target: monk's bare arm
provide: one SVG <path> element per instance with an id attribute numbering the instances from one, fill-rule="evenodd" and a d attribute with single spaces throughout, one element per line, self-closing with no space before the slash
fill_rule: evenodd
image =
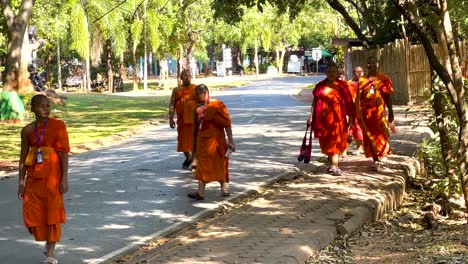
<path id="1" fill-rule="evenodd" d="M 21 148 L 20 152 L 19 171 L 19 181 L 18 192 L 17 194 L 19 199 L 23 199 L 24 198 L 24 194 L 25 178 L 26 172 L 25 161 L 30 147 L 27 138 L 28 133 L 29 135 L 30 129 L 30 125 L 24 127 L 21 132 Z"/>
<path id="2" fill-rule="evenodd" d="M 193 139 L 192 155 L 192 159 L 195 159 L 196 157 L 196 146 L 199 127 L 199 123 L 198 118 L 197 111 L 194 111 L 194 122 Z"/>
<path id="3" fill-rule="evenodd" d="M 233 151 L 231 152 L 235 152 L 235 146 L 233 138 L 232 129 L 231 127 L 225 127 L 225 129 L 228 139 L 228 147 Z"/>
<path id="4" fill-rule="evenodd" d="M 382 93 L 385 104 L 387 106 L 388 110 L 388 122 L 390 122 L 391 123 L 394 119 L 393 107 L 392 103 L 392 99 L 390 94 Z"/>
<path id="5" fill-rule="evenodd" d="M 169 124 L 171 128 L 175 128 L 176 126 L 176 125 L 174 120 L 175 108 L 176 93 L 179 88 L 180 87 L 177 87 L 173 89 L 170 101 L 169 110 Z"/>
<path id="6" fill-rule="evenodd" d="M 311 105 L 310 116 L 308 122 L 310 124 L 312 124 L 313 119 L 313 115 L 316 101 L 315 102 L 315 98 L 314 97 L 313 102 Z"/>
<path id="7" fill-rule="evenodd" d="M 68 166 L 69 154 L 66 152 L 60 152 L 58 153 L 60 160 L 60 164 L 62 172 L 62 175 L 59 189 L 61 193 L 65 193 L 68 192 Z"/>

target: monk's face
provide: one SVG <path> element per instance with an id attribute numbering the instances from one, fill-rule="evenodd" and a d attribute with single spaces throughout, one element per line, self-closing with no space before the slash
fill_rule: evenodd
<path id="1" fill-rule="evenodd" d="M 338 68 L 338 75 L 337 79 L 340 80 L 345 80 L 345 77 L 344 70 L 340 68 L 339 70 Z"/>
<path id="2" fill-rule="evenodd" d="M 378 66 L 377 62 L 375 58 L 372 57 L 368 59 L 367 64 L 368 71 L 373 73 L 377 71 L 377 66 Z"/>
<path id="3" fill-rule="evenodd" d="M 357 67 L 354 69 L 353 76 L 354 74 L 354 79 L 357 80 L 364 75 L 363 69 L 361 67 Z"/>
<path id="4" fill-rule="evenodd" d="M 333 66 L 329 66 L 331 67 L 328 67 L 326 73 L 328 82 L 329 81 L 336 81 L 338 77 L 338 71 L 337 67 Z"/>
<path id="5" fill-rule="evenodd" d="M 187 71 L 183 71 L 181 74 L 182 85 L 185 86 L 187 86 L 191 84 L 191 74 Z"/>
<path id="6" fill-rule="evenodd" d="M 198 101 L 200 104 L 204 104 L 209 102 L 209 92 L 207 90 L 203 90 L 198 92 L 197 93 L 197 97 Z"/>
<path id="7" fill-rule="evenodd" d="M 50 103 L 48 99 L 44 98 L 43 98 L 31 106 L 31 111 L 35 114 L 37 118 L 47 118 L 50 114 L 51 109 L 50 108 Z"/>

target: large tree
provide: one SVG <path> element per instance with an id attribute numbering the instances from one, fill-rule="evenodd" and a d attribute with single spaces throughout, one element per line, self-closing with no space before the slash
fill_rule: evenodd
<path id="1" fill-rule="evenodd" d="M 32 10 L 35 2 L 35 0 L 22 0 L 16 15 L 12 6 L 12 2 L 8 0 L 0 0 L 2 6 L 3 14 L 7 27 L 8 43 L 6 60 L 5 65 L 5 81 L 4 90 L 10 90 L 12 89 L 17 90 L 22 88 L 23 82 L 19 82 L 19 87 L 12 87 L 11 83 L 14 79 L 18 80 L 21 65 L 22 49 L 23 42 L 27 26 L 32 14 Z"/>
<path id="2" fill-rule="evenodd" d="M 468 88 L 464 84 L 460 62 L 455 43 L 458 40 L 454 39 L 450 16 L 448 9 L 446 0 L 433 0 L 430 8 L 435 11 L 432 17 L 438 27 L 437 29 L 442 33 L 438 40 L 438 44 L 444 56 L 441 63 L 436 55 L 428 29 L 428 25 L 424 23 L 424 19 L 420 15 L 422 7 L 418 7 L 414 1 L 408 0 L 391 0 L 408 22 L 412 29 L 418 36 L 426 52 L 431 67 L 441 79 L 456 110 L 458 119 L 460 125 L 458 133 L 458 146 L 457 161 L 459 165 L 459 177 L 463 194 L 465 199 L 465 203 L 468 213 Z"/>

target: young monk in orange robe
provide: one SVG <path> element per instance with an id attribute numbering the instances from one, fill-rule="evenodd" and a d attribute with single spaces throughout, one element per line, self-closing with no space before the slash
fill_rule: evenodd
<path id="1" fill-rule="evenodd" d="M 229 153 L 236 151 L 232 134 L 231 123 L 228 111 L 224 103 L 218 100 L 209 98 L 209 93 L 208 88 L 202 84 L 197 86 L 196 91 L 198 101 L 200 106 L 196 109 L 196 125 L 194 132 L 196 140 L 193 148 L 194 152 L 194 160 L 193 167 L 196 167 L 195 173 L 195 177 L 198 181 L 198 192 L 187 194 L 191 199 L 204 200 L 205 189 L 206 183 L 216 181 L 221 184 L 221 196 L 229 196 L 227 189 L 227 183 L 229 182 L 228 167 Z M 228 139 L 226 143 L 226 134 Z"/>
<path id="2" fill-rule="evenodd" d="M 358 66 L 354 68 L 353 73 L 353 79 L 349 81 L 350 87 L 349 85 L 351 95 L 354 103 L 356 98 L 357 92 L 358 82 L 359 80 L 364 74 L 362 67 Z M 362 142 L 363 140 L 363 136 L 362 131 L 359 125 L 358 119 L 355 119 L 354 125 L 353 126 L 351 130 L 352 130 L 352 134 L 355 141 L 356 141 L 356 145 L 357 149 L 355 153 L 359 154 L 363 152 Z"/>
<path id="3" fill-rule="evenodd" d="M 49 118 L 50 110 L 50 103 L 45 95 L 35 95 L 31 101 L 31 109 L 36 117 L 36 121 L 24 127 L 21 132 L 21 150 L 19 166 L 19 177 L 18 198 L 23 200 L 23 214 L 24 222 L 30 233 L 34 236 L 36 241 L 46 241 L 44 254 L 47 256 L 43 263 L 52 264 L 58 263 L 54 255 L 55 245 L 61 238 L 61 224 L 65 223 L 65 212 L 62 195 L 68 191 L 68 153 L 70 149 L 67 131 L 64 122 L 53 118 Z"/>
<path id="4" fill-rule="evenodd" d="M 197 106 L 195 92 L 196 85 L 191 84 L 191 76 L 190 71 L 184 70 L 181 74 L 182 85 L 174 89 L 172 93 L 169 109 L 169 123 L 171 128 L 175 128 L 176 124 L 174 120 L 174 113 L 177 113 L 177 130 L 178 134 L 177 141 L 178 139 L 177 152 L 183 152 L 185 156 L 185 160 L 182 165 L 182 169 L 189 169 L 192 159 L 193 136 L 194 124 L 194 112 Z"/>
<path id="5" fill-rule="evenodd" d="M 338 70 L 336 64 L 330 64 L 327 68 L 327 78 L 317 84 L 313 92 L 314 96 L 309 122 L 312 126 L 315 137 L 319 138 L 319 141 L 322 153 L 327 154 L 330 165 L 329 172 L 336 176 L 343 174 L 338 166 L 339 158 L 339 154 L 343 152 L 347 147 L 348 122 L 347 117 L 352 125 L 355 117 L 355 112 L 347 81 L 338 80 Z"/>
<path id="6" fill-rule="evenodd" d="M 391 95 L 394 91 L 391 80 L 388 76 L 377 71 L 377 60 L 373 57 L 369 57 L 367 65 L 368 69 L 368 74 L 359 79 L 357 93 L 355 103 L 357 112 L 357 116 L 363 133 L 363 140 L 364 150 L 366 157 L 372 157 L 374 162 L 371 167 L 374 171 L 383 165 L 378 161 L 382 161 L 387 155 L 391 154 L 391 149 L 388 141 L 389 135 L 389 127 L 385 115 L 385 106 L 388 110 L 388 122 L 393 122 L 394 118 Z"/>

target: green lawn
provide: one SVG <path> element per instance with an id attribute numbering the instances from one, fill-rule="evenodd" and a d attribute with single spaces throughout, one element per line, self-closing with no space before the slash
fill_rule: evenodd
<path id="1" fill-rule="evenodd" d="M 129 97 L 105 94 L 93 93 L 82 94 L 78 93 L 67 93 L 66 106 L 54 105 L 52 107 L 51 117 L 56 117 L 65 121 L 67 125 L 71 145 L 91 142 L 95 140 L 107 137 L 119 132 L 127 131 L 134 127 L 141 125 L 146 121 L 166 115 L 169 102 L 169 96 L 147 97 Z M 20 129 L 29 122 L 33 121 L 33 118 L 29 115 L 22 124 L 0 124 L 0 160 L 7 160 L 18 159 L 20 147 Z"/>
<path id="2" fill-rule="evenodd" d="M 166 115 L 170 98 L 170 96 L 141 96 L 135 97 L 96 93 L 67 93 L 66 106 L 56 105 L 52 105 L 52 110 L 51 117 L 55 117 L 63 120 L 66 122 L 71 145 L 87 143 L 113 135 L 117 133 L 127 131 L 152 119 Z M 20 131 L 23 126 L 34 120 L 34 116 L 30 113 L 28 108 L 25 120 L 20 124 L 4 124 L 0 123 L 0 161 L 18 159 L 20 148 Z M 218 81 L 213 81 L 205 83 L 211 90 L 231 88 L 245 85 L 249 81 L 230 81 L 226 82 Z M 157 89 L 157 83 L 151 81 L 148 85 L 149 89 L 153 91 Z M 132 90 L 132 83 L 125 83 L 125 91 Z M 143 85 L 139 84 L 139 91 L 143 91 Z M 173 79 L 173 85 L 177 84 Z M 196 79 L 194 83 L 198 83 Z"/>

